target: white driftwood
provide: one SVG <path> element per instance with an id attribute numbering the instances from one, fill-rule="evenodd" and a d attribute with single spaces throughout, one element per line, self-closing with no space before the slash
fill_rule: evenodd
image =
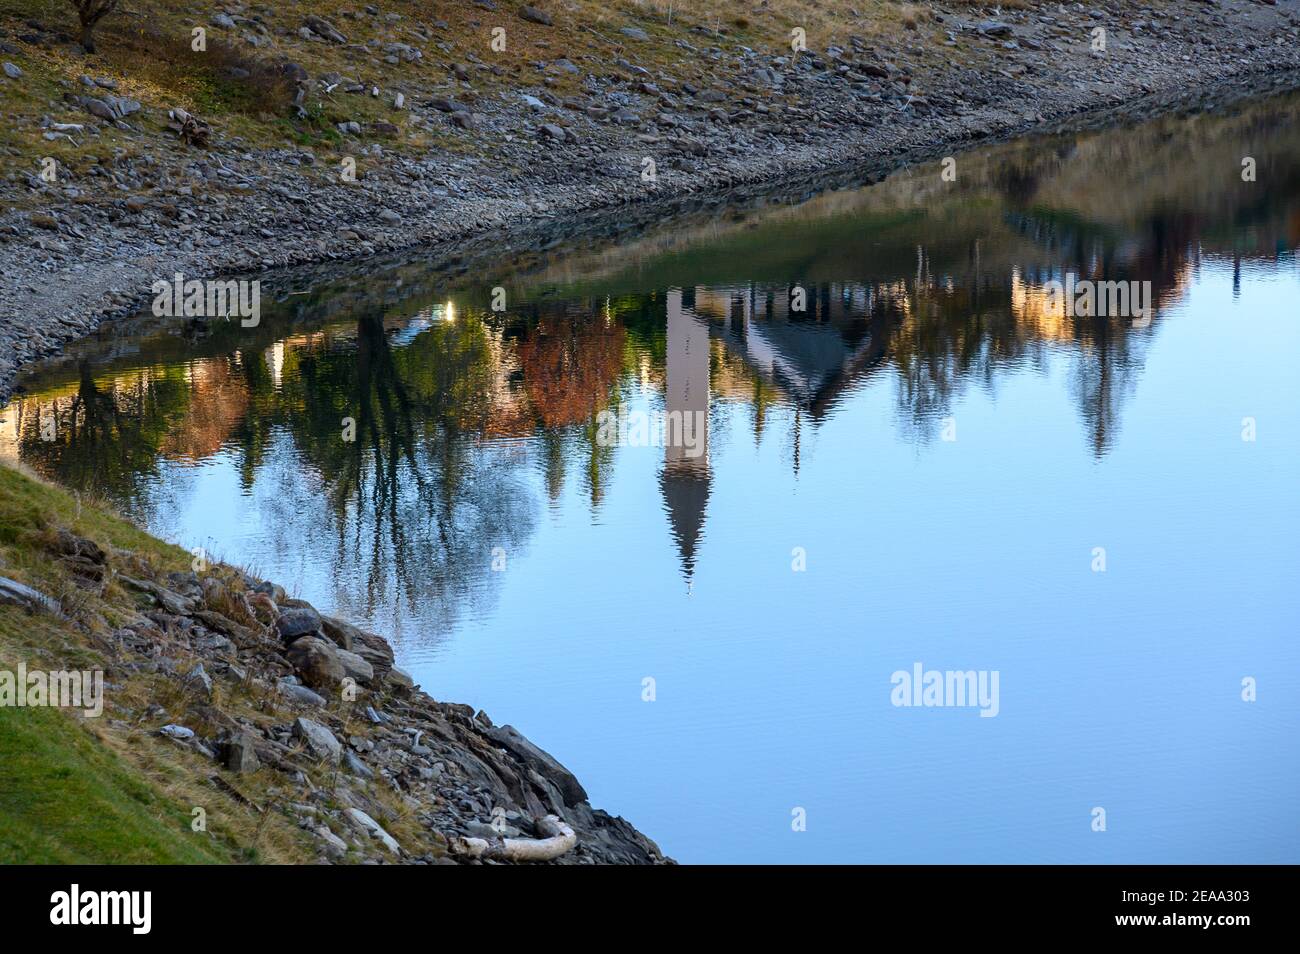
<path id="1" fill-rule="evenodd" d="M 552 814 L 536 821 L 537 830 L 548 837 L 537 839 L 502 839 L 498 842 L 479 838 L 462 837 L 458 843 L 460 852 L 470 857 L 515 862 L 533 862 L 553 860 L 573 849 L 577 843 L 576 832 Z"/>

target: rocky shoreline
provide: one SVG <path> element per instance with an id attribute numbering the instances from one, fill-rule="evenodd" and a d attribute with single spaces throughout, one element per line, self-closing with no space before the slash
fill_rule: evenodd
<path id="1" fill-rule="evenodd" d="M 467 706 L 438 702 L 414 686 L 384 638 L 318 612 L 275 586 L 224 564 L 204 567 L 198 572 L 155 572 L 153 560 L 62 530 L 47 538 L 46 555 L 80 595 L 54 600 L 31 587 L 0 577 L 0 601 L 63 620 L 90 637 L 105 670 L 105 727 L 130 745 L 175 745 L 199 757 L 188 769 L 236 804 L 222 811 L 206 800 L 213 824 L 228 811 L 279 812 L 308 835 L 320 862 L 447 864 L 465 863 L 670 864 L 656 845 L 623 819 L 592 808 L 581 784 L 563 765 L 514 730 Z M 403 818 L 401 831 L 389 832 L 396 818 Z"/>
<path id="2" fill-rule="evenodd" d="M 18 368 L 54 354 L 107 319 L 138 309 L 159 276 L 218 277 L 369 256 L 399 249 L 505 236 L 525 226 L 597 211 L 642 209 L 641 218 L 682 197 L 709 195 L 839 168 L 886 168 L 1028 133 L 1097 125 L 1293 87 L 1300 72 L 1300 20 L 1292 2 L 1188 3 L 1163 5 L 1118 1 L 1001 11 L 994 20 L 969 7 L 937 8 L 930 16 L 967 58 L 910 66 L 903 43 L 891 51 L 861 41 L 793 57 L 701 44 L 698 53 L 717 80 L 711 90 L 653 75 L 637 65 L 632 45 L 607 76 L 593 77 L 585 103 L 526 96 L 464 104 L 442 97 L 412 97 L 411 112 L 473 140 L 474 150 L 408 157 L 367 145 L 368 174 L 347 185 L 328 182 L 308 152 L 216 143 L 173 167 L 127 163 L 110 174 L 128 198 L 87 192 L 86 183 L 28 181 L 28 189 L 0 219 L 0 245 L 6 281 L 0 292 L 0 396 L 10 392 Z M 1091 31 L 1101 24 L 1108 29 L 1108 48 L 1101 55 L 1089 47 Z M 656 163 L 652 183 L 644 177 L 646 158 Z"/>

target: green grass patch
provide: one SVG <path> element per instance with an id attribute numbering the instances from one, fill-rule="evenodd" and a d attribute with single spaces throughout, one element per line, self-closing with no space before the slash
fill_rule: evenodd
<path id="1" fill-rule="evenodd" d="M 225 844 L 190 830 L 190 818 L 181 808 L 162 798 L 147 782 L 74 722 L 73 717 L 56 709 L 0 707 L 0 864 L 197 864 L 235 861 Z"/>

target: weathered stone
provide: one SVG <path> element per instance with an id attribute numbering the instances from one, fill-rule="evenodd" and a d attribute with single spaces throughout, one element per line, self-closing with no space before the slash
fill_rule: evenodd
<path id="1" fill-rule="evenodd" d="M 315 689 L 330 689 L 337 685 L 347 673 L 338 655 L 339 649 L 322 637 L 312 636 L 304 636 L 291 644 L 286 654 L 288 659 L 307 685 Z"/>
<path id="2" fill-rule="evenodd" d="M 354 650 L 354 642 L 360 642 L 360 629 L 344 620 L 322 614 L 320 617 L 322 630 L 326 636 L 342 648 L 349 650 Z"/>
<path id="3" fill-rule="evenodd" d="M 409 689 L 413 688 L 415 684 L 413 678 L 403 670 L 393 665 L 384 677 L 385 681 L 400 688 Z"/>
<path id="4" fill-rule="evenodd" d="M 328 704 L 326 699 L 309 688 L 286 679 L 281 681 L 277 684 L 280 692 L 294 701 L 298 703 L 320 707 L 324 707 Z"/>
<path id="5" fill-rule="evenodd" d="M 550 15 L 539 9 L 530 5 L 524 5 L 519 11 L 519 16 L 526 21 L 542 25 L 549 26 L 553 25 L 553 21 Z"/>
<path id="6" fill-rule="evenodd" d="M 371 664 L 360 655 L 343 649 L 335 649 L 335 653 L 343 668 L 345 677 L 349 677 L 359 683 L 365 684 L 371 682 L 374 678 L 374 670 Z"/>
<path id="7" fill-rule="evenodd" d="M 483 734 L 541 775 L 555 783 L 567 804 L 574 805 L 588 800 L 588 795 L 573 774 L 552 756 L 529 741 L 510 725 L 483 729 Z"/>
<path id="8" fill-rule="evenodd" d="M 347 844 L 324 825 L 313 828 L 313 833 L 324 842 L 324 848 L 327 854 L 335 858 L 342 858 L 347 854 L 348 848 Z"/>
<path id="9" fill-rule="evenodd" d="M 276 623 L 276 629 L 282 640 L 290 642 L 301 637 L 321 631 L 322 619 L 316 611 L 307 607 L 283 609 Z"/>
<path id="10" fill-rule="evenodd" d="M 237 623 L 220 613 L 210 610 L 196 610 L 191 615 L 209 629 L 233 637 L 241 643 L 246 644 L 252 644 L 259 640 L 258 633 L 252 629 Z"/>
<path id="11" fill-rule="evenodd" d="M 206 698 L 211 696 L 213 688 L 213 682 L 201 662 L 187 674 L 184 681 L 186 686 L 197 691 Z"/>
<path id="12" fill-rule="evenodd" d="M 169 613 L 175 615 L 189 615 L 195 608 L 194 601 L 148 580 L 138 580 L 119 573 L 117 580 L 132 588 L 150 595 Z"/>
<path id="13" fill-rule="evenodd" d="M 349 750 L 345 750 L 342 759 L 342 765 L 344 769 L 352 775 L 367 779 L 374 779 L 374 771 L 368 766 L 353 752 Z"/>
<path id="14" fill-rule="evenodd" d="M 256 753 L 257 736 L 246 730 L 242 730 L 232 735 L 224 745 L 223 760 L 226 768 L 235 773 L 243 774 L 257 771 L 261 764 Z"/>
<path id="15" fill-rule="evenodd" d="M 381 841 L 392 853 L 400 855 L 401 851 L 400 847 L 396 840 L 379 825 L 373 818 L 363 811 L 357 808 L 347 808 L 346 813 L 353 822 L 362 830 Z"/>
<path id="16" fill-rule="evenodd" d="M 313 33 L 332 42 L 343 44 L 347 43 L 347 38 L 329 21 L 315 15 L 310 15 L 304 18 L 304 25 Z"/>
<path id="17" fill-rule="evenodd" d="M 293 732 L 294 736 L 302 741 L 311 755 L 320 760 L 338 765 L 343 752 L 342 745 L 327 727 L 310 719 L 299 717 L 294 721 Z"/>
<path id="18" fill-rule="evenodd" d="M 31 611 L 40 610 L 56 615 L 61 615 L 61 608 L 58 602 L 34 589 L 11 579 L 0 577 L 0 603 L 6 603 L 21 606 Z"/>
<path id="19" fill-rule="evenodd" d="M 393 668 L 394 656 L 391 647 L 386 640 L 378 635 L 359 630 L 353 633 L 354 638 L 352 646 L 348 647 L 373 665 L 376 675 L 382 676 Z"/>

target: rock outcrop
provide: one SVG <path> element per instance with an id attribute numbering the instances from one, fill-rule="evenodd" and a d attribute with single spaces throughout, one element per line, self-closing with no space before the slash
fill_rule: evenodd
<path id="1" fill-rule="evenodd" d="M 99 643 L 109 647 L 114 680 L 129 682 L 135 674 L 162 674 L 176 685 L 182 704 L 150 705 L 142 717 L 148 730 L 211 761 L 217 787 L 234 793 L 249 779 L 273 772 L 274 789 L 284 794 L 273 809 L 288 813 L 313 838 L 322 862 L 669 864 L 655 844 L 624 820 L 591 807 L 582 785 L 560 762 L 509 726 L 496 726 L 486 714 L 465 705 L 440 702 L 414 687 L 410 676 L 394 666 L 393 650 L 383 638 L 286 596 L 283 589 L 222 565 L 191 573 L 153 574 L 149 562 L 124 551 L 110 551 L 63 531 L 52 554 L 77 585 L 136 614 Z M 3 592 L 35 609 L 57 610 L 57 606 L 30 587 L 4 580 Z"/>

